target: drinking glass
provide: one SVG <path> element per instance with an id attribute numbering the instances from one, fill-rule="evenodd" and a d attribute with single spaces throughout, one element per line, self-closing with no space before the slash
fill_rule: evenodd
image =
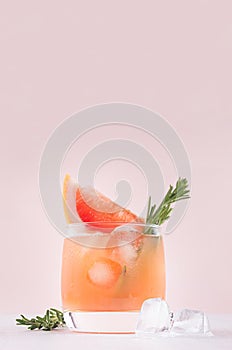
<path id="1" fill-rule="evenodd" d="M 135 330 L 139 312 L 143 302 L 149 298 L 165 298 L 165 265 L 163 241 L 158 226 L 133 223 L 88 222 L 68 225 L 67 236 L 64 240 L 62 264 L 62 302 L 66 324 L 72 330 L 91 333 L 133 333 Z"/>

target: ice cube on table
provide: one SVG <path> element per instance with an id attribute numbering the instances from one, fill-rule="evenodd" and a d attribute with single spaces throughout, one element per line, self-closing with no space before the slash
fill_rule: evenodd
<path id="1" fill-rule="evenodd" d="M 174 313 L 169 311 L 168 304 L 163 300 L 159 298 L 151 298 L 144 301 L 138 319 L 136 330 L 136 335 L 147 335 L 147 334 L 167 337 L 178 336 L 204 335 L 209 336 L 213 335 L 210 329 L 209 322 L 205 313 L 200 311 L 194 310 L 183 309 Z"/>
<path id="2" fill-rule="evenodd" d="M 194 334 L 194 335 L 198 334 L 205 335 L 212 335 L 211 330 L 210 332 L 209 322 L 205 313 L 200 311 L 194 310 L 183 309 L 174 313 L 173 324 L 171 330 L 171 334 L 175 335 L 179 335 L 184 334 L 189 335 Z"/>
<path id="3" fill-rule="evenodd" d="M 151 298 L 146 300 L 145 300 L 141 308 L 136 329 L 136 335 L 151 334 L 155 334 L 169 331 L 170 325 L 170 314 L 168 305 L 165 301 L 160 298 Z"/>

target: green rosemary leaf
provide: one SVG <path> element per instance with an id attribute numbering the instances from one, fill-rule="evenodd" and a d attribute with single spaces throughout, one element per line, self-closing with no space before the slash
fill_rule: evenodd
<path id="1" fill-rule="evenodd" d="M 171 184 L 164 198 L 156 210 L 156 205 L 151 206 L 151 197 L 149 197 L 147 215 L 146 220 L 146 224 L 149 225 L 161 225 L 167 220 L 170 218 L 170 215 L 173 209 L 171 205 L 176 202 L 182 200 L 190 198 L 189 194 L 188 183 L 187 179 L 183 178 L 179 178 L 176 184 L 175 189 Z M 150 234 L 154 231 L 153 230 L 149 228 L 145 231 L 146 234 Z"/>
<path id="2" fill-rule="evenodd" d="M 20 315 L 21 319 L 20 318 L 16 319 L 16 325 L 21 325 L 28 326 L 28 329 L 32 330 L 39 329 L 46 331 L 50 331 L 55 328 L 64 326 L 65 324 L 63 312 L 60 311 L 53 308 L 49 308 L 51 309 L 46 310 L 44 317 L 36 316 L 36 318 L 27 319 L 24 315 Z"/>

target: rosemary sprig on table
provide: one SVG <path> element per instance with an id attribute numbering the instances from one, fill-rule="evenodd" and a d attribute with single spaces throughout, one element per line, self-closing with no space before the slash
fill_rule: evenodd
<path id="1" fill-rule="evenodd" d="M 39 329 L 46 331 L 51 331 L 51 330 L 61 326 L 64 326 L 65 324 L 63 313 L 63 312 L 53 308 L 51 308 L 46 311 L 44 317 L 36 316 L 35 318 L 29 319 L 27 318 L 23 315 L 21 315 L 21 319 L 16 319 L 17 322 L 16 325 L 21 325 L 28 326 L 28 329 L 32 330 Z"/>
<path id="2" fill-rule="evenodd" d="M 147 214 L 146 219 L 146 224 L 149 225 L 161 225 L 167 220 L 170 218 L 170 214 L 173 209 L 171 205 L 175 202 L 181 200 L 190 198 L 187 179 L 183 178 L 179 178 L 176 184 L 175 188 L 171 185 L 163 200 L 160 204 L 156 210 L 156 205 L 151 205 L 151 195 L 149 198 Z M 145 232 L 147 234 L 151 234 L 153 229 L 149 228 L 148 228 Z"/>

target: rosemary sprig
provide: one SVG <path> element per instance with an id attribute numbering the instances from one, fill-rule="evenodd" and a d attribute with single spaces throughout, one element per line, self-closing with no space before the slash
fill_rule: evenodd
<path id="1" fill-rule="evenodd" d="M 183 178 L 179 178 L 174 189 L 172 185 L 170 185 L 169 189 L 164 198 L 157 209 L 156 210 L 156 205 L 151 205 L 151 197 L 149 197 L 147 214 L 146 219 L 146 224 L 149 225 L 162 225 L 165 221 L 169 219 L 170 217 L 171 212 L 173 209 L 171 205 L 175 202 L 181 200 L 190 198 L 189 194 L 188 183 L 187 179 Z M 148 228 L 145 232 L 146 234 L 150 234 L 152 233 L 152 229 Z"/>
<path id="2" fill-rule="evenodd" d="M 65 324 L 64 317 L 62 312 L 56 309 L 52 308 L 46 310 L 44 317 L 36 316 L 35 318 L 29 319 L 24 316 L 25 315 L 20 315 L 22 319 L 16 319 L 16 325 L 21 325 L 28 326 L 28 329 L 32 330 L 39 329 L 46 331 L 50 331 L 58 327 L 66 325 Z"/>

